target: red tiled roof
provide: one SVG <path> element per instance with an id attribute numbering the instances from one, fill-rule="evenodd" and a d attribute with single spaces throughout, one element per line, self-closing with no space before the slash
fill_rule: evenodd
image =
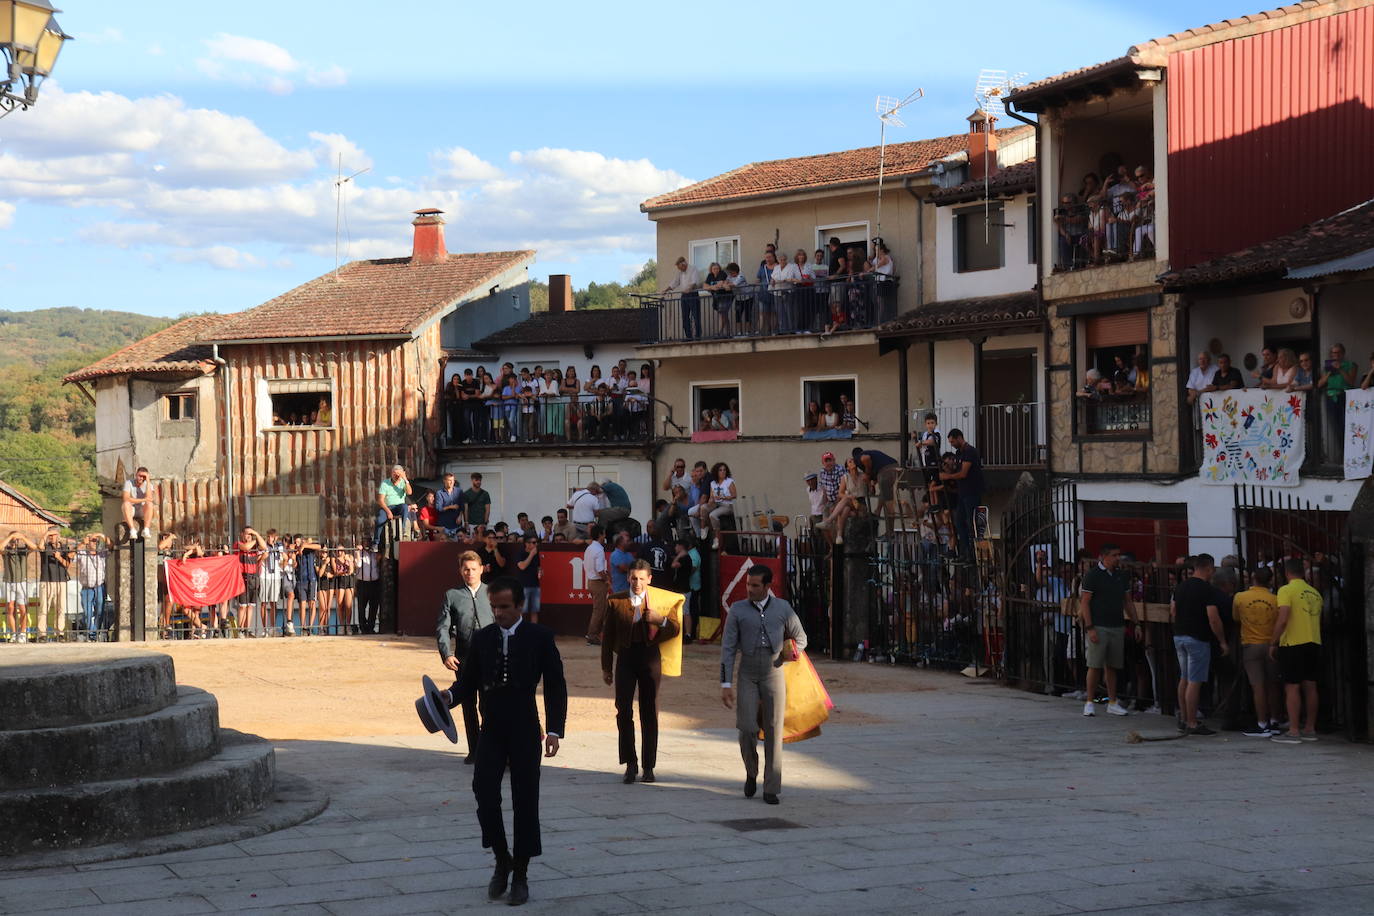
<path id="1" fill-rule="evenodd" d="M 1035 188 L 1037 181 L 1037 164 L 1033 158 L 1002 169 L 992 175 L 986 182 L 981 179 L 966 181 L 959 185 L 934 191 L 930 198 L 937 206 L 941 206 L 982 199 L 985 193 L 996 196 L 1013 194 Z"/>
<path id="2" fill-rule="evenodd" d="M 621 308 L 617 309 L 587 309 L 557 312 L 541 312 L 474 343 L 473 347 L 492 352 L 504 347 L 557 344 L 566 346 L 590 342 L 638 343 L 641 339 L 641 321 L 646 313 L 640 308 Z"/>
<path id="3" fill-rule="evenodd" d="M 1008 294 L 931 302 L 903 314 L 879 328 L 876 333 L 878 337 L 924 337 L 937 336 L 943 332 L 982 328 L 1034 327 L 1039 325 L 1045 316 L 1035 290 L 1027 290 Z"/>
<path id="4" fill-rule="evenodd" d="M 1093 81 L 1131 70 L 1143 65 L 1140 58 L 1128 55 L 1068 71 L 1032 82 L 1014 89 L 1007 97 L 1013 103 L 1020 102 L 1051 86 L 1068 88 L 1072 84 Z"/>
<path id="5" fill-rule="evenodd" d="M 186 318 L 127 346 L 93 364 L 64 377 L 64 382 L 78 382 L 113 375 L 181 374 L 211 372 L 213 367 L 211 346 L 200 342 L 213 335 L 217 327 L 236 316 L 216 314 Z"/>
<path id="6" fill-rule="evenodd" d="M 1374 248 L 1374 199 L 1340 213 L 1311 223 L 1294 232 L 1228 255 L 1163 275 L 1160 279 L 1168 290 L 1182 289 L 1264 279 L 1280 279 L 1292 270 L 1342 258 Z"/>
<path id="7" fill-rule="evenodd" d="M 70 521 L 43 508 L 39 504 L 16 488 L 0 480 L 0 492 L 8 496 L 21 506 L 43 522 L 61 527 L 70 527 Z"/>
<path id="8" fill-rule="evenodd" d="M 536 256 L 534 250 L 449 254 L 441 263 L 412 265 L 410 257 L 354 261 L 339 268 L 337 279 L 332 271 L 247 311 L 241 312 L 218 328 L 212 339 L 220 342 L 246 340 L 366 336 L 379 337 L 406 337 L 438 311 Z"/>
<path id="9" fill-rule="evenodd" d="M 748 164 L 712 178 L 646 200 L 640 206 L 641 211 L 648 212 L 677 207 L 746 199 L 876 181 L 879 162 L 879 146 Z M 897 179 L 923 171 L 934 162 L 966 151 L 968 135 L 963 133 L 944 137 L 887 145 L 884 154 L 884 176 Z M 1000 142 L 1005 143 L 1018 138 L 1033 130 L 1029 125 L 1020 125 L 996 130 Z"/>

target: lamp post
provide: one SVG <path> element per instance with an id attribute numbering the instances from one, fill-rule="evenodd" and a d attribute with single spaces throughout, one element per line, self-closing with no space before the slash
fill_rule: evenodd
<path id="1" fill-rule="evenodd" d="M 63 43 L 71 38 L 62 31 L 55 18 L 56 9 L 46 0 L 0 0 L 0 59 L 6 68 L 0 78 L 0 118 L 17 109 L 27 109 L 36 102 L 40 84 L 51 72 Z"/>

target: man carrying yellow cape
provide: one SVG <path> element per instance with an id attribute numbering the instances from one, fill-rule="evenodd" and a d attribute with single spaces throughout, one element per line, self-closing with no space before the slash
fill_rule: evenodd
<path id="1" fill-rule="evenodd" d="M 678 677 L 681 672 L 681 626 L 683 595 L 649 586 L 653 568 L 645 561 L 637 560 L 628 571 L 629 591 L 613 595 L 608 602 L 601 642 L 603 678 L 607 685 L 614 685 L 620 763 L 626 766 L 623 783 L 634 783 L 642 761 L 641 782 L 654 783 L 658 734 L 657 697 L 662 676 Z M 638 693 L 643 757 L 636 755 L 633 708 L 636 689 Z"/>
<path id="2" fill-rule="evenodd" d="M 722 700 L 726 708 L 736 709 L 741 754 L 746 772 L 744 795 L 752 798 L 757 789 L 759 728 L 761 724 L 765 749 L 763 799 L 768 804 L 780 804 L 782 743 L 790 735 L 798 740 L 819 734 L 819 726 L 828 716 L 829 699 L 809 663 L 800 665 L 808 639 L 794 610 L 788 602 L 771 594 L 772 570 L 757 564 L 747 571 L 747 600 L 734 602 L 723 625 L 721 675 Z M 795 680 L 800 695 L 796 710 L 789 695 Z M 739 656 L 738 674 L 734 668 Z"/>

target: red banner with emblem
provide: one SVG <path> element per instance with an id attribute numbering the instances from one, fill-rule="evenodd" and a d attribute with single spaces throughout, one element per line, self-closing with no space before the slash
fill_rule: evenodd
<path id="1" fill-rule="evenodd" d="M 183 606 L 200 607 L 217 605 L 242 593 L 244 589 L 240 560 L 234 555 L 166 561 L 166 574 L 168 590 L 172 599 Z"/>

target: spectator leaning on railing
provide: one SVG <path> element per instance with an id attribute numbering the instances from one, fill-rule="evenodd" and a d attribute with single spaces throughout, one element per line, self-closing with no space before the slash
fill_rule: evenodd
<path id="1" fill-rule="evenodd" d="M 678 298 L 683 332 L 685 339 L 695 339 L 701 337 L 700 297 L 696 291 L 701 288 L 701 277 L 696 268 L 691 266 L 685 257 L 679 257 L 675 262 L 677 273 L 663 291 L 664 295 L 673 295 Z"/>

